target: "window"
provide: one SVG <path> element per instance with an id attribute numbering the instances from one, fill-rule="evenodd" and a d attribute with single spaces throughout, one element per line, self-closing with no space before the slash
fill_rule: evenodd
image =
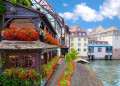
<path id="1" fill-rule="evenodd" d="M 80 28 L 77 29 L 80 30 Z"/>
<path id="2" fill-rule="evenodd" d="M 98 52 L 101 52 L 103 50 L 100 48 L 98 48 Z"/>
<path id="3" fill-rule="evenodd" d="M 105 45 L 107 45 L 107 42 L 102 43 Z"/>
<path id="4" fill-rule="evenodd" d="M 81 43 L 78 43 L 78 46 L 81 46 Z"/>
<path id="5" fill-rule="evenodd" d="M 84 52 L 86 52 L 86 49 L 84 49 Z"/>
<path id="6" fill-rule="evenodd" d="M 86 38 L 84 38 L 84 41 L 86 41 Z"/>
<path id="7" fill-rule="evenodd" d="M 94 53 L 94 47 L 89 47 L 89 53 Z"/>
<path id="8" fill-rule="evenodd" d="M 81 41 L 80 37 L 79 39 L 78 37 L 78 41 Z"/>
<path id="9" fill-rule="evenodd" d="M 71 43 L 71 46 L 73 46 L 73 43 Z"/>
<path id="10" fill-rule="evenodd" d="M 74 41 L 73 37 L 72 39 L 71 37 L 71 41 Z"/>
<path id="11" fill-rule="evenodd" d="M 97 42 L 93 42 L 94 45 L 98 43 Z"/>
<path id="12" fill-rule="evenodd" d="M 112 53 L 112 47 L 106 47 L 106 53 Z"/>
<path id="13" fill-rule="evenodd" d="M 84 43 L 84 46 L 86 46 L 86 43 Z"/>
<path id="14" fill-rule="evenodd" d="M 89 42 L 89 44 L 92 44 L 92 42 Z"/>
<path id="15" fill-rule="evenodd" d="M 117 30 L 115 33 L 116 34 L 118 34 Z"/>
<path id="16" fill-rule="evenodd" d="M 31 55 L 27 55 L 29 54 L 25 55 L 19 54 L 21 55 L 9 55 L 9 60 L 8 61 L 10 62 L 7 63 L 9 68 L 15 67 L 15 68 L 19 67 L 26 68 L 31 68 L 29 69 L 34 68 L 35 68 L 35 57 Z"/>
<path id="17" fill-rule="evenodd" d="M 72 33 L 72 37 L 74 34 L 75 33 Z"/>
<path id="18" fill-rule="evenodd" d="M 82 49 L 78 48 L 78 52 L 82 51 L 80 50 Z"/>
<path id="19" fill-rule="evenodd" d="M 85 36 L 85 33 L 83 33 L 83 36 Z"/>
<path id="20" fill-rule="evenodd" d="M 79 36 L 81 36 L 81 33 L 79 31 Z"/>
<path id="21" fill-rule="evenodd" d="M 62 28 L 62 34 L 64 34 L 64 28 Z"/>
<path id="22" fill-rule="evenodd" d="M 98 42 L 99 45 L 102 45 L 102 42 Z"/>

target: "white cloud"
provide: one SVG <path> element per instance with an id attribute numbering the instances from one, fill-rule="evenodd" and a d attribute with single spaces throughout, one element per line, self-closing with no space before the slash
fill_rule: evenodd
<path id="1" fill-rule="evenodd" d="M 69 20 L 73 18 L 73 13 L 67 12 L 63 13 L 59 13 L 60 16 L 64 18 Z"/>
<path id="2" fill-rule="evenodd" d="M 87 29 L 87 33 L 91 32 L 93 29 L 89 28 Z"/>
<path id="3" fill-rule="evenodd" d="M 91 7 L 86 6 L 86 3 L 83 3 L 76 5 L 74 11 L 74 16 L 73 20 L 78 20 L 80 16 L 83 20 L 88 21 L 99 21 L 103 20 L 103 16 L 98 12 L 96 10 L 89 8 Z"/>
<path id="4" fill-rule="evenodd" d="M 73 11 L 74 12 L 69 12 L 59 13 L 59 15 L 66 19 L 70 20 L 70 19 L 74 21 L 76 21 L 80 19 L 78 18 L 82 18 L 82 20 L 89 22 L 93 21 L 91 22 L 101 21 L 105 19 L 106 18 L 108 18 L 113 19 L 116 15 L 120 20 L 120 0 L 105 0 L 101 6 L 100 5 L 100 9 L 101 10 L 97 11 L 96 10 L 91 8 L 86 5 L 86 3 L 83 3 L 75 5 L 75 7 Z"/>
<path id="5" fill-rule="evenodd" d="M 107 0 L 102 4 L 104 5 L 100 6 L 100 10 L 103 16 L 107 17 L 111 19 L 113 19 L 114 15 L 115 16 L 119 17 L 120 13 L 120 0 Z"/>
<path id="6" fill-rule="evenodd" d="M 63 2 L 63 6 L 66 7 L 68 6 L 68 4 L 64 3 Z"/>

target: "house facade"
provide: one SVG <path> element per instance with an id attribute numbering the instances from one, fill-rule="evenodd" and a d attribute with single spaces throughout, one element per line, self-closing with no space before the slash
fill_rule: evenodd
<path id="1" fill-rule="evenodd" d="M 76 25 L 75 25 L 71 27 L 70 30 L 71 33 L 70 38 L 70 47 L 71 51 L 74 47 L 74 49 L 78 50 L 79 54 L 80 52 L 79 56 L 82 57 L 87 57 L 88 55 L 88 39 L 86 31 L 83 30 L 83 29 Z"/>
<path id="2" fill-rule="evenodd" d="M 109 45 L 113 47 L 112 50 L 113 48 L 112 52 L 113 50 L 113 57 L 112 55 L 113 59 L 120 59 L 120 53 L 119 55 L 120 47 L 119 43 L 120 41 L 120 34 L 119 30 L 115 27 L 111 27 L 106 29 L 103 29 L 102 26 L 100 26 L 98 27 L 89 33 L 88 36 L 91 38 L 93 38 L 98 41 L 107 41 Z"/>
<path id="3" fill-rule="evenodd" d="M 36 70 L 41 72 L 41 68 L 43 64 L 47 64 L 50 60 L 56 56 L 60 56 L 61 54 L 61 48 L 58 46 L 56 45 L 60 44 L 61 35 L 60 32 L 61 29 L 64 25 L 64 20 L 53 11 L 55 10 L 50 10 L 53 8 L 44 0 L 46 6 L 49 6 L 46 8 L 44 7 L 39 3 L 35 0 L 32 2 L 31 3 L 31 8 L 24 5 L 23 5 L 16 3 L 15 6 L 8 0 L 5 1 L 5 6 L 10 8 L 10 10 L 6 10 L 6 11 L 3 16 L 3 25 L 2 29 L 3 31 L 2 36 L 2 40 L 0 43 L 0 51 L 3 52 L 3 51 L 6 52 L 5 56 L 4 56 L 6 59 L 6 63 L 3 69 L 15 67 L 15 68 L 20 67 L 25 68 L 27 67 L 28 69 L 35 68 Z M 17 36 L 9 35 L 9 34 L 4 35 L 6 30 L 7 30 L 10 32 L 9 30 L 11 29 L 15 31 L 19 31 L 19 33 L 15 32 Z M 35 36 L 35 39 L 27 36 L 32 35 L 31 37 Z M 36 4 L 39 7 L 35 7 Z M 12 33 L 15 35 L 14 32 Z M 49 9 L 47 9 L 48 7 L 49 7 Z M 30 35 L 25 35 L 28 34 Z M 27 31 L 29 32 L 26 32 Z M 32 33 L 34 34 L 31 34 Z"/>
<path id="4" fill-rule="evenodd" d="M 61 54 L 64 55 L 67 53 L 68 53 L 68 52 L 70 49 L 70 33 L 69 28 L 66 23 L 65 26 L 62 28 L 61 33 L 61 43 L 62 45 L 61 50 Z"/>
<path id="5" fill-rule="evenodd" d="M 89 49 L 88 58 L 91 59 L 112 59 L 112 46 L 108 45 L 108 42 L 106 41 L 89 41 L 89 47 L 88 45 Z"/>

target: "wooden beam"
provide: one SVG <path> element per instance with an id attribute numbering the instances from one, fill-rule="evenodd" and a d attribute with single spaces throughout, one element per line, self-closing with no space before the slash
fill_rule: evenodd
<path id="1" fill-rule="evenodd" d="M 44 30 L 46 30 L 46 25 L 44 23 Z"/>
<path id="2" fill-rule="evenodd" d="M 36 22 L 31 18 L 28 19 L 31 20 L 34 24 L 37 28 L 37 22 Z"/>
<path id="3" fill-rule="evenodd" d="M 41 76 L 42 74 L 41 63 L 41 53 L 39 53 L 39 69 Z"/>
<path id="4" fill-rule="evenodd" d="M 14 19 L 12 18 L 8 19 L 8 21 L 4 24 L 3 28 L 5 28 L 10 21 Z"/>
<path id="5" fill-rule="evenodd" d="M 2 25 L 3 23 L 2 30 L 4 30 L 4 22 L 5 24 L 4 19 L 5 19 L 3 15 L 3 19 L 1 20 L 3 20 Z"/>

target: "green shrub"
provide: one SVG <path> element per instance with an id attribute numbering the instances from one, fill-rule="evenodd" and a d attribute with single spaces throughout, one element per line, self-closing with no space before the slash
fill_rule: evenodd
<path id="1" fill-rule="evenodd" d="M 37 72 L 33 69 L 34 70 L 29 70 L 21 68 L 16 68 L 18 69 L 10 68 L 12 69 L 7 69 L 3 72 L 0 73 L 0 86 L 27 86 L 36 85 L 40 85 L 41 83 L 42 78 L 39 72 Z"/>
<path id="2" fill-rule="evenodd" d="M 78 51 L 74 49 L 72 50 L 66 54 L 65 62 L 69 62 L 79 57 L 77 55 L 80 53 L 76 52 Z"/>

